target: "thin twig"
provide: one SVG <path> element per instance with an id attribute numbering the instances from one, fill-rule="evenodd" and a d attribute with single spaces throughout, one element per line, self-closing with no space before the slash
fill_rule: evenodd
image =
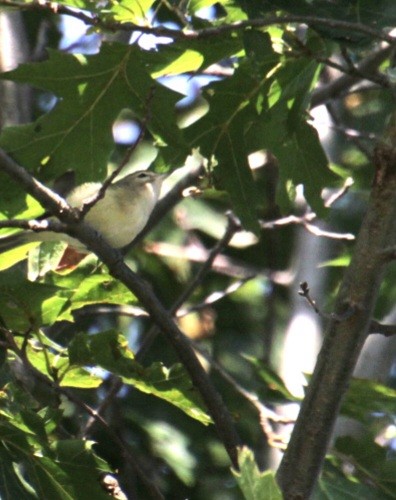
<path id="1" fill-rule="evenodd" d="M 371 132 L 367 132 L 343 126 L 340 124 L 335 124 L 335 123 L 328 126 L 333 130 L 341 132 L 347 138 L 358 138 L 363 140 L 372 141 L 378 141 L 380 137 L 376 134 Z"/>
<path id="2" fill-rule="evenodd" d="M 189 26 L 189 23 L 187 17 L 184 12 L 180 9 L 178 5 L 173 5 L 167 0 L 160 0 L 160 4 L 161 4 L 165 5 L 167 9 L 171 12 L 177 17 L 181 24 L 185 28 Z"/>
<path id="3" fill-rule="evenodd" d="M 354 312 L 354 308 L 351 307 L 342 314 L 343 315 L 332 313 L 329 314 L 324 312 L 317 306 L 316 301 L 312 298 L 310 294 L 310 290 L 307 282 L 300 282 L 300 289 L 298 293 L 299 295 L 304 297 L 318 315 L 324 319 L 328 320 L 332 320 L 337 322 L 341 322 L 346 320 L 351 317 Z"/>
<path id="4" fill-rule="evenodd" d="M 121 389 L 123 385 L 122 379 L 116 376 L 112 376 L 111 386 L 110 389 L 101 403 L 99 407 L 95 411 L 96 415 L 102 416 L 106 410 L 110 405 Z M 92 428 L 97 421 L 98 420 L 91 415 L 84 428 L 81 433 L 81 436 L 86 438 L 91 432 Z"/>
<path id="5" fill-rule="evenodd" d="M 372 160 L 373 154 L 372 149 L 366 146 L 366 144 L 361 140 L 359 136 L 354 135 L 350 135 L 345 137 L 351 142 L 366 156 L 368 160 Z M 340 125 L 341 121 L 338 115 L 332 102 L 326 103 L 326 108 L 331 118 L 336 125 Z"/>
<path id="6" fill-rule="evenodd" d="M 320 56 L 314 52 L 308 51 L 306 55 L 320 63 L 324 64 L 329 67 L 337 70 L 345 75 L 350 77 L 356 80 L 366 80 L 376 84 L 381 87 L 388 88 L 390 87 L 390 83 L 387 77 L 384 75 L 366 72 L 364 73 L 360 70 L 358 66 L 351 66 L 347 65 L 346 67 L 328 58 Z"/>
<path id="7" fill-rule="evenodd" d="M 213 248 L 210 252 L 208 258 L 188 285 L 172 305 L 169 310 L 169 314 L 174 315 L 181 306 L 192 294 L 202 281 L 206 275 L 211 269 L 216 258 L 228 245 L 233 236 L 237 230 L 240 230 L 240 224 L 230 211 L 228 214 L 228 221 L 226 229 L 223 236 Z M 136 356 L 139 361 L 145 356 L 159 332 L 159 328 L 155 325 L 145 334 L 144 339 Z"/>
<path id="8" fill-rule="evenodd" d="M 209 355 L 207 351 L 203 349 L 195 343 L 191 341 L 194 347 L 219 374 L 225 380 L 243 397 L 255 408 L 259 415 L 260 424 L 266 437 L 270 446 L 284 449 L 286 444 L 281 435 L 275 433 L 271 424 L 273 422 L 287 425 L 295 421 L 281 416 L 261 402 L 258 396 L 253 392 L 249 391 L 242 386 L 216 361 Z"/>
<path id="9" fill-rule="evenodd" d="M 176 316 L 178 319 L 192 313 L 193 312 L 201 310 L 236 292 L 238 290 L 249 281 L 257 277 L 257 275 L 252 275 L 240 280 L 233 282 L 224 289 L 220 291 L 216 291 L 211 293 L 199 303 L 193 305 L 186 308 L 181 308 L 177 310 Z"/>
<path id="10" fill-rule="evenodd" d="M 236 259 L 222 254 L 216 257 L 211 269 L 218 273 L 235 278 L 242 279 L 246 279 L 252 276 L 262 276 L 267 278 L 277 284 L 284 286 L 288 286 L 294 279 L 294 274 L 289 271 L 274 271 L 252 266 Z M 153 254 L 187 260 L 194 262 L 205 262 L 209 256 L 209 251 L 194 244 L 182 247 L 166 243 L 157 242 L 145 244 L 145 251 Z"/>
<path id="11" fill-rule="evenodd" d="M 327 198 L 325 202 L 325 207 L 328 208 L 332 207 L 333 205 L 349 192 L 350 188 L 352 187 L 354 183 L 353 178 L 349 177 L 345 180 L 345 181 L 341 189 L 333 193 L 329 196 Z"/>
<path id="12" fill-rule="evenodd" d="M 204 264 L 199 270 L 195 276 L 170 308 L 170 313 L 175 314 L 176 312 L 188 299 L 202 282 L 204 278 L 211 269 L 217 255 L 219 255 L 228 245 L 235 233 L 241 230 L 241 226 L 240 223 L 232 213 L 228 211 L 227 216 L 227 226 L 223 236 L 217 243 L 210 252 L 208 258 Z"/>
<path id="13" fill-rule="evenodd" d="M 261 28 L 273 25 L 304 23 L 313 28 L 317 25 L 347 30 L 358 33 L 393 44 L 395 40 L 392 36 L 364 24 L 316 16 L 302 15 L 272 15 L 261 18 L 244 20 L 218 26 L 193 30 L 177 30 L 159 26 L 154 27 L 145 25 L 137 25 L 133 23 L 126 23 L 104 20 L 97 15 L 91 14 L 86 14 L 82 11 L 72 9 L 66 6 L 48 1 L 22 3 L 6 0 L 1 0 L 0 5 L 19 8 L 21 10 L 46 10 L 58 14 L 67 15 L 78 19 L 87 25 L 114 32 L 119 31 L 136 31 L 147 34 L 185 40 L 216 37 L 251 28 Z"/>
<path id="14" fill-rule="evenodd" d="M 358 82 L 362 78 L 356 75 L 345 74 L 327 84 L 313 91 L 311 99 L 311 109 L 325 103 L 330 100 L 341 96 L 346 91 Z M 356 68 L 361 75 L 371 74 L 375 70 L 389 57 L 393 49 L 394 41 L 393 44 L 375 51 L 371 53 L 358 64 L 357 64 Z"/>
<path id="15" fill-rule="evenodd" d="M 264 221 L 260 223 L 261 229 L 272 229 L 276 227 L 291 225 L 300 225 L 304 227 L 307 231 L 317 236 L 340 240 L 346 240 L 351 241 L 355 239 L 354 235 L 350 233 L 337 233 L 323 230 L 309 223 L 317 218 L 316 214 L 312 212 L 309 212 L 304 215 L 300 217 L 292 215 L 281 218 L 271 221 Z"/>

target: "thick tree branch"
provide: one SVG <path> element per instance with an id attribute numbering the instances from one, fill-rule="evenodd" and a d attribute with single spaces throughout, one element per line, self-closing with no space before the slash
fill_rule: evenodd
<path id="1" fill-rule="evenodd" d="M 64 200 L 36 180 L 24 169 L 13 161 L 4 151 L 0 150 L 0 168 L 19 183 L 47 209 L 57 216 L 68 228 L 68 234 L 78 239 L 97 255 L 108 268 L 111 275 L 122 282 L 140 301 L 149 313 L 152 319 L 162 331 L 172 345 L 189 374 L 193 383 L 199 392 L 205 403 L 214 422 L 217 432 L 227 451 L 234 467 L 238 467 L 237 450 L 240 440 L 234 427 L 232 419 L 219 394 L 214 387 L 184 335 L 178 328 L 171 317 L 157 299 L 146 282 L 126 266 L 119 251 L 112 248 L 89 226 L 79 221 L 74 212 Z"/>
<path id="2" fill-rule="evenodd" d="M 300 23 L 306 24 L 313 28 L 317 26 L 324 26 L 358 33 L 393 44 L 395 39 L 386 33 L 363 24 L 317 16 L 301 15 L 271 15 L 261 18 L 245 20 L 214 27 L 204 28 L 196 30 L 188 30 L 172 29 L 160 26 L 137 25 L 133 23 L 124 23 L 105 20 L 94 14 L 87 14 L 82 11 L 75 10 L 63 5 L 48 1 L 21 3 L 15 1 L 1 0 L 0 5 L 17 8 L 21 10 L 48 10 L 55 13 L 70 16 L 79 19 L 87 25 L 111 31 L 133 31 L 176 39 L 199 39 L 219 36 L 251 28 L 260 28 L 274 25 Z"/>
<path id="3" fill-rule="evenodd" d="M 334 319 L 330 321 L 311 381 L 289 444 L 278 471 L 277 478 L 286 499 L 300 499 L 309 497 L 315 484 L 320 471 L 342 399 L 346 391 L 359 355 L 369 332 L 372 314 L 382 279 L 385 261 L 380 254 L 380 250 L 396 242 L 396 144 L 394 140 L 392 146 L 381 144 L 376 149 L 374 162 L 376 170 L 368 208 L 358 236 L 352 261 L 344 276 L 336 302 L 335 309 L 335 318 L 343 318 L 346 311 L 354 312 L 341 321 Z M 388 137 L 396 137 L 395 129 L 389 131 Z"/>

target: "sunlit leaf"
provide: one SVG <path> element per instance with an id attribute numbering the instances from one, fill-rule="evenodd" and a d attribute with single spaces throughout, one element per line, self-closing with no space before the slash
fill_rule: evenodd
<path id="1" fill-rule="evenodd" d="M 262 35 L 259 41 L 255 40 L 250 43 L 250 50 L 255 51 L 258 45 L 264 53 L 259 60 L 247 61 L 236 70 L 233 76 L 223 81 L 210 84 L 206 87 L 204 95 L 210 106 L 209 112 L 201 119 L 186 130 L 189 142 L 192 147 L 199 147 L 202 154 L 209 159 L 215 158 L 217 165 L 215 173 L 221 187 L 228 192 L 235 210 L 246 229 L 258 232 L 258 228 L 256 208 L 259 201 L 248 162 L 249 147 L 245 142 L 245 135 L 256 118 L 261 99 L 261 94 L 267 92 L 269 83 L 266 78 L 267 73 L 278 61 L 278 56 L 274 53 L 267 37 Z"/>
<path id="2" fill-rule="evenodd" d="M 395 413 L 396 390 L 372 380 L 352 378 L 349 388 L 343 403 L 341 411 L 344 415 L 357 419 L 364 422 L 371 418 L 373 414 L 379 413 L 380 414 L 386 413 L 391 416 Z"/>
<path id="3" fill-rule="evenodd" d="M 115 21 L 123 23 L 124 22 L 128 22 L 136 24 L 147 22 L 150 9 L 154 3 L 154 0 L 120 0 L 116 2 L 111 2 L 111 7 L 109 10 L 109 12 Z"/>
<path id="4" fill-rule="evenodd" d="M 175 105 L 181 96 L 156 82 L 149 75 L 142 60 L 141 51 L 135 46 L 125 46 L 113 43 L 103 45 L 98 55 L 77 55 L 51 51 L 49 60 L 39 63 L 25 64 L 10 72 L 1 74 L 1 78 L 30 84 L 53 93 L 59 98 L 54 108 L 33 123 L 5 129 L 0 138 L 0 145 L 25 167 L 46 178 L 52 178 L 70 168 L 76 170 L 78 181 L 97 178 L 105 175 L 109 155 L 114 147 L 112 128 L 115 119 L 124 108 L 132 109 L 138 118 L 143 119 L 149 112 L 151 117 L 147 125 L 151 132 L 163 142 L 183 150 L 183 141 L 175 120 Z M 15 186 L 4 176 L 5 182 L 0 185 L 0 192 L 10 189 L 15 193 Z M 1 195 L 0 210 L 4 199 Z M 9 202 L 6 210 L 11 210 Z"/>
<path id="5" fill-rule="evenodd" d="M 132 385 L 143 392 L 163 399 L 174 405 L 193 418 L 207 425 L 212 421 L 205 411 L 198 395 L 194 388 L 186 371 L 181 365 L 174 365 L 168 369 L 161 363 L 155 363 L 146 368 L 135 361 L 133 353 L 129 349 L 125 337 L 115 331 L 108 331 L 88 336 L 84 334 L 77 335 L 70 344 L 69 349 L 70 360 L 71 364 L 97 365 L 122 378 L 124 383 Z"/>
<path id="6" fill-rule="evenodd" d="M 36 328 L 53 323 L 58 317 L 67 300 L 67 299 L 59 295 L 59 288 L 55 286 L 26 281 L 22 273 L 11 269 L 0 274 L 0 314 L 8 328 L 18 330 L 22 332 L 32 328 Z"/>
<path id="7" fill-rule="evenodd" d="M 238 461 L 240 470 L 237 472 L 233 470 L 233 474 L 246 500 L 282 500 L 283 497 L 275 479 L 274 473 L 271 471 L 260 472 L 259 470 L 252 451 L 249 448 L 245 447 L 239 450 Z"/>

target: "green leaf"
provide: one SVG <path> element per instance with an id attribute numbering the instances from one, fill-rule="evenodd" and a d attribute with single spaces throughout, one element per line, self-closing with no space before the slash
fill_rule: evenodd
<path id="1" fill-rule="evenodd" d="M 82 389 L 94 389 L 99 387 L 103 382 L 102 378 L 91 373 L 83 368 L 74 366 L 67 369 L 61 377 L 60 384 L 63 387 L 70 387 Z"/>
<path id="2" fill-rule="evenodd" d="M 175 117 L 175 105 L 181 96 L 152 80 L 146 69 L 145 55 L 135 46 L 125 46 L 114 43 L 102 45 L 101 52 L 95 55 L 79 55 L 50 51 L 49 61 L 21 65 L 15 70 L 2 74 L 1 78 L 30 84 L 55 94 L 59 99 L 53 109 L 33 123 L 5 129 L 0 138 L 0 145 L 25 167 L 46 179 L 53 177 L 71 168 L 76 170 L 78 181 L 97 179 L 105 174 L 110 153 L 114 147 L 112 125 L 121 111 L 126 108 L 132 109 L 138 118 L 144 119 L 150 109 L 150 119 L 147 126 L 158 139 L 179 151 L 185 148 Z M 10 181 L 0 186 L 0 194 L 11 187 L 16 192 Z M 2 194 L 0 198 L 0 211 L 5 206 Z"/>
<path id="3" fill-rule="evenodd" d="M 355 500 L 359 499 L 372 500 L 384 500 L 391 497 L 384 496 L 384 492 L 380 491 L 369 484 L 365 484 L 359 481 L 355 478 L 348 477 L 338 468 L 332 465 L 329 460 L 326 460 L 324 468 L 312 495 L 312 500 Z"/>
<path id="4" fill-rule="evenodd" d="M 172 469 L 180 480 L 185 484 L 189 486 L 193 486 L 195 481 L 194 470 L 197 465 L 197 461 L 190 448 L 189 440 L 184 433 L 175 426 L 169 424 L 161 420 L 162 421 L 149 421 L 142 423 L 143 427 L 150 437 L 151 445 L 154 450 L 156 455 L 166 462 L 168 466 Z"/>
<path id="5" fill-rule="evenodd" d="M 45 428 L 45 420 L 52 415 L 46 412 L 43 416 L 27 410 L 17 411 L 14 403 L 14 413 L 7 417 L 3 411 L 0 420 L 0 453 L 2 467 L 5 472 L 0 481 L 0 491 L 2 498 L 16 498 L 8 496 L 10 491 L 20 491 L 18 498 L 30 498 L 35 492 L 39 498 L 47 498 L 65 500 L 93 498 L 92 497 L 105 500 L 108 496 L 101 487 L 98 479 L 100 474 L 110 471 L 109 466 L 92 452 L 92 443 L 84 440 L 68 440 L 56 441 L 48 447 L 48 438 Z"/>
<path id="6" fill-rule="evenodd" d="M 335 448 L 346 456 L 352 459 L 357 463 L 364 468 L 372 471 L 373 473 L 386 458 L 386 449 L 378 445 L 372 440 L 370 436 L 365 436 L 360 439 L 356 439 L 350 436 L 344 436 L 337 438 Z"/>
<path id="7" fill-rule="evenodd" d="M 246 56 L 249 60 L 252 66 L 253 72 L 257 77 L 260 75 L 266 75 L 271 69 L 275 67 L 279 60 L 279 55 L 273 51 L 272 41 L 268 33 L 252 29 L 249 30 L 243 32 L 243 40 Z"/>
<path id="8" fill-rule="evenodd" d="M 138 301 L 125 285 L 106 273 L 102 274 L 97 274 L 89 276 L 84 279 L 79 283 L 78 287 L 70 298 L 71 306 L 72 309 L 80 308 L 87 305 L 104 303 L 109 304 L 134 304 Z"/>
<path id="9" fill-rule="evenodd" d="M 107 273 L 96 270 L 96 274 L 92 274 L 95 269 L 96 263 L 94 259 L 86 258 L 78 267 L 71 272 L 64 274 L 52 273 L 46 277 L 48 281 L 57 285 L 61 289 L 60 294 L 64 295 L 67 299 L 67 305 L 58 318 L 58 320 L 74 321 L 72 313 L 73 311 L 89 305 L 101 304 L 129 305 L 138 303 L 136 297 L 120 282 Z"/>
<path id="10" fill-rule="evenodd" d="M 223 4 L 228 2 L 224 1 L 224 0 L 219 2 L 216 0 L 190 0 L 189 5 L 188 4 L 189 10 L 193 13 L 195 13 L 200 10 L 204 8 L 213 6 L 217 3 L 221 3 Z"/>
<path id="11" fill-rule="evenodd" d="M 0 275 L 0 315 L 7 326 L 7 328 L 23 332 L 31 328 L 36 329 L 42 326 L 54 323 L 68 299 L 60 296 L 58 287 L 51 285 L 30 282 L 25 279 L 22 273 L 14 269 L 3 271 Z"/>
<path id="12" fill-rule="evenodd" d="M 249 448 L 245 447 L 240 449 L 238 455 L 239 471 L 231 470 L 246 500 L 282 500 L 283 497 L 275 479 L 274 473 L 271 471 L 260 472 L 255 461 L 253 453 Z"/>
<path id="13" fill-rule="evenodd" d="M 323 262 L 321 262 L 318 266 L 318 268 L 329 267 L 347 267 L 350 263 L 351 259 L 351 255 L 345 253 L 345 254 L 342 255 L 333 259 L 327 260 Z"/>
<path id="14" fill-rule="evenodd" d="M 57 3 L 67 6 L 74 7 L 86 10 L 93 12 L 97 12 L 98 10 L 98 2 L 93 0 L 61 0 Z"/>
<path id="15" fill-rule="evenodd" d="M 26 259 L 29 251 L 40 244 L 37 242 L 33 242 L 35 243 L 31 243 L 17 247 L 5 252 L 2 252 L 0 256 L 0 272 L 10 268 L 19 262 Z"/>
<path id="16" fill-rule="evenodd" d="M 148 12 L 154 3 L 154 0 L 120 0 L 116 2 L 111 2 L 111 7 L 109 13 L 116 22 L 128 22 L 139 25 L 140 24 L 147 24 L 148 19 L 147 18 Z"/>
<path id="17" fill-rule="evenodd" d="M 0 495 L 3 500 L 13 500 L 17 499 L 22 500 L 30 500 L 37 499 L 37 495 L 35 494 L 34 489 L 25 482 L 21 481 L 20 477 L 16 474 L 14 462 L 10 458 L 8 450 L 0 446 Z"/>
<path id="18" fill-rule="evenodd" d="M 353 378 L 352 379 L 341 409 L 342 414 L 358 420 L 364 423 L 372 419 L 372 415 L 376 413 L 387 414 L 392 417 L 395 412 L 396 390 L 371 380 Z"/>
<path id="19" fill-rule="evenodd" d="M 327 158 L 320 143 L 316 130 L 306 122 L 305 113 L 309 103 L 311 89 L 317 80 L 320 67 L 316 62 L 308 59 L 303 59 L 295 61 L 288 62 L 272 75 L 272 83 L 268 96 L 268 100 L 263 101 L 262 111 L 249 128 L 246 139 L 250 151 L 269 150 L 276 156 L 279 162 L 280 179 L 277 200 L 282 209 L 288 209 L 290 204 L 290 193 L 294 194 L 295 187 L 301 183 L 304 187 L 304 194 L 309 204 L 316 213 L 323 215 L 325 210 L 321 196 L 322 189 L 333 184 L 337 177 L 329 168 Z"/>
<path id="20" fill-rule="evenodd" d="M 44 242 L 38 246 L 36 246 L 28 253 L 28 276 L 29 280 L 34 281 L 41 277 L 45 276 L 50 271 L 56 270 L 58 268 L 66 249 L 67 245 L 65 242 L 60 241 L 58 242 Z"/>
<path id="21" fill-rule="evenodd" d="M 60 475 L 60 482 L 65 480 L 64 487 L 71 490 L 73 499 L 79 499 L 83 500 L 89 498 L 104 500 L 108 499 L 109 497 L 100 484 L 100 474 L 112 472 L 107 463 L 93 452 L 93 442 L 74 439 L 66 439 L 55 442 L 51 447 L 55 455 L 54 459 L 59 467 Z"/>
<path id="22" fill-rule="evenodd" d="M 35 436 L 43 443 L 47 443 L 48 441 L 44 422 L 43 418 L 36 413 L 31 410 L 27 409 L 22 409 L 20 412 L 21 419 L 25 426 L 26 426 L 26 430 Z"/>
<path id="23" fill-rule="evenodd" d="M 56 344 L 46 337 L 41 331 L 32 342 L 28 342 L 26 346 L 26 353 L 30 363 L 35 368 L 47 377 L 51 379 L 55 377 L 61 386 L 68 387 L 83 388 L 87 389 L 96 388 L 103 382 L 103 379 L 94 375 L 84 368 L 79 366 L 70 366 L 70 364 L 66 349 Z M 46 396 L 51 390 L 37 379 L 29 381 L 29 389 L 34 397 L 39 400 Z M 24 339 L 17 339 L 17 343 L 21 344 Z"/>
<path id="24" fill-rule="evenodd" d="M 183 411 L 188 415 L 206 425 L 212 421 L 203 408 L 203 404 L 194 388 L 186 371 L 181 365 L 177 364 L 169 368 L 165 367 L 162 363 L 154 363 L 146 369 L 134 360 L 134 355 L 128 347 L 125 337 L 115 331 L 111 330 L 93 335 L 80 334 L 76 335 L 69 346 L 70 363 L 81 365 L 97 365 L 114 374 L 122 377 L 124 383 L 132 385 L 142 392 L 158 397 L 167 401 Z"/>
<path id="25" fill-rule="evenodd" d="M 186 49 L 180 56 L 175 59 L 173 57 L 172 61 L 160 70 L 152 73 L 152 78 L 158 78 L 165 75 L 175 75 L 190 71 L 194 71 L 199 69 L 203 65 L 204 59 L 200 52 L 190 49 Z"/>
<path id="26" fill-rule="evenodd" d="M 188 11 L 194 14 L 200 10 L 209 7 L 214 6 L 217 4 L 222 6 L 228 14 L 224 20 L 228 22 L 241 20 L 246 18 L 246 16 L 241 8 L 237 7 L 238 2 L 236 2 L 233 0 L 189 0 L 188 5 Z"/>
<path id="27" fill-rule="evenodd" d="M 256 376 L 262 384 L 263 381 L 265 385 L 260 387 L 259 390 L 262 399 L 268 401 L 268 399 L 278 401 L 299 401 L 299 399 L 292 395 L 281 378 L 268 366 L 261 359 L 246 355 L 242 355 L 252 366 Z"/>
<path id="28" fill-rule="evenodd" d="M 396 482 L 395 478 L 396 466 L 396 460 L 389 460 L 387 457 L 387 450 L 374 442 L 370 436 L 366 434 L 357 439 L 350 436 L 343 436 L 337 439 L 335 445 L 336 449 L 340 452 L 352 462 L 356 471 L 354 475 L 364 477 L 373 482 L 386 498 L 396 498 Z"/>
<path id="29" fill-rule="evenodd" d="M 18 218 L 23 219 L 34 219 L 43 214 L 43 209 L 39 202 L 34 198 L 30 195 L 28 195 L 23 191 L 25 209 L 18 214 Z M 15 229 L 1 229 L 0 233 L 2 237 L 15 232 Z M 6 206 L 4 212 L 0 211 L 0 220 L 7 220 L 9 213 Z M 3 204 L 7 205 L 6 200 L 12 204 L 12 196 L 10 193 L 4 192 L 5 199 Z M 9 179 L 4 173 L 0 172 L 0 178 Z"/>
<path id="30" fill-rule="evenodd" d="M 303 120 L 294 124 L 290 130 L 287 124 L 288 114 L 285 108 L 277 106 L 274 110 L 262 114 L 261 121 L 250 133 L 248 139 L 251 148 L 256 150 L 269 149 L 279 160 L 280 183 L 277 200 L 281 207 L 288 208 L 290 204 L 288 191 L 301 183 L 304 188 L 304 195 L 313 210 L 319 215 L 323 215 L 325 211 L 321 193 L 324 188 L 333 185 L 338 177 L 329 169 L 327 158 L 320 143 L 316 130 Z"/>
<path id="31" fill-rule="evenodd" d="M 295 61 L 289 61 L 279 69 L 274 75 L 274 82 L 271 87 L 269 95 L 269 107 L 286 106 L 288 110 L 287 121 L 287 126 L 289 130 L 298 130 L 298 126 L 304 112 L 308 109 L 311 95 L 311 91 L 318 79 L 321 67 L 316 61 L 308 59 L 302 59 Z"/>
<path id="32" fill-rule="evenodd" d="M 251 122 L 257 118 L 257 111 L 263 98 L 262 95 L 267 93 L 269 83 L 266 78 L 267 73 L 279 60 L 268 41 L 267 37 L 260 39 L 261 47 L 266 55 L 261 57 L 260 61 L 254 60 L 246 61 L 237 68 L 233 76 L 223 81 L 212 83 L 205 88 L 204 96 L 210 107 L 209 112 L 201 119 L 186 129 L 186 136 L 191 147 L 199 147 L 200 151 L 205 157 L 210 159 L 214 158 L 217 164 L 215 174 L 220 186 L 226 189 L 231 198 L 231 203 L 245 228 L 258 233 L 258 226 L 256 210 L 260 200 L 254 185 L 248 161 L 249 148 L 245 142 L 245 135 Z"/>
<path id="33" fill-rule="evenodd" d="M 321 196 L 322 189 L 334 183 L 336 177 L 328 167 L 328 161 L 319 140 L 316 130 L 305 122 L 301 122 L 283 145 L 273 149 L 273 151 L 280 163 L 280 173 L 281 181 L 286 185 L 287 181 L 292 180 L 294 187 L 301 183 L 304 187 L 304 195 L 312 209 L 319 215 L 323 215 L 325 211 L 324 205 Z"/>
<path id="34" fill-rule="evenodd" d="M 259 199 L 248 162 L 246 146 L 244 142 L 243 132 L 239 123 L 232 122 L 220 137 L 216 149 L 216 157 L 218 164 L 215 171 L 217 176 L 221 179 L 222 186 L 226 189 L 230 196 L 236 213 L 240 216 L 245 228 L 258 234 L 259 230 L 258 218 L 256 209 Z"/>

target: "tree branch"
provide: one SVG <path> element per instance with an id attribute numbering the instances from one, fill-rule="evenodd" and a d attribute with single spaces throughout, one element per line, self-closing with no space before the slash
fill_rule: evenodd
<path id="1" fill-rule="evenodd" d="M 75 212 L 69 207 L 65 201 L 31 176 L 27 171 L 13 161 L 4 151 L 0 150 L 0 168 L 18 182 L 23 185 L 26 191 L 37 199 L 43 206 L 54 214 L 67 225 L 67 233 L 78 239 L 99 257 L 108 268 L 111 275 L 122 282 L 138 299 L 148 311 L 152 319 L 162 331 L 172 345 L 189 374 L 193 383 L 203 399 L 214 422 L 218 434 L 226 449 L 234 467 L 238 467 L 237 448 L 241 441 L 235 430 L 232 419 L 219 394 L 210 380 L 182 332 L 178 328 L 171 317 L 160 303 L 145 281 L 126 266 L 119 251 L 109 246 L 92 228 L 76 219 Z"/>
<path id="2" fill-rule="evenodd" d="M 394 49 L 394 46 L 390 45 L 371 53 L 356 66 L 357 74 L 353 75 L 349 74 L 345 74 L 329 83 L 327 85 L 323 85 L 314 91 L 313 91 L 310 104 L 311 109 L 323 104 L 332 99 L 339 97 L 355 84 L 360 81 L 377 70 L 381 63 L 387 59 Z"/>
<path id="3" fill-rule="evenodd" d="M 372 334 L 380 334 L 386 337 L 390 337 L 396 335 L 396 325 L 392 324 L 393 325 L 383 324 L 375 320 L 370 321 L 369 333 Z"/>
<path id="4" fill-rule="evenodd" d="M 228 217 L 228 222 L 226 230 L 223 236 L 210 252 L 208 258 L 204 263 L 185 289 L 172 305 L 169 310 L 169 314 L 173 316 L 183 304 L 193 293 L 202 281 L 205 275 L 208 273 L 212 266 L 216 257 L 228 244 L 235 233 L 240 227 L 239 221 L 230 213 Z M 153 326 L 145 335 L 144 340 L 137 354 L 137 359 L 140 361 L 145 355 L 159 332 L 157 326 Z"/>
<path id="5" fill-rule="evenodd" d="M 0 229 L 5 228 L 15 228 L 29 230 L 37 232 L 46 231 L 50 231 L 57 232 L 61 233 L 65 231 L 66 226 L 60 222 L 55 220 L 51 220 L 45 219 L 41 220 L 29 219 L 12 219 L 8 220 L 4 220 L 0 221 Z"/>
<path id="6" fill-rule="evenodd" d="M 285 497 L 291 500 L 309 497 L 318 477 L 343 397 L 346 392 L 359 355 L 369 332 L 372 314 L 382 279 L 385 261 L 380 254 L 380 250 L 396 242 L 396 145 L 393 140 L 392 146 L 382 144 L 377 147 L 374 157 L 375 175 L 367 212 L 357 238 L 354 254 L 350 265 L 345 273 L 335 305 L 336 318 L 343 317 L 346 311 L 353 310 L 352 314 L 341 321 L 334 319 L 330 321 L 311 381 L 309 385 L 288 447 L 286 451 L 277 474 L 277 478 Z M 388 136 L 396 136 L 395 129 L 390 129 Z"/>
<path id="7" fill-rule="evenodd" d="M 316 214 L 312 212 L 309 212 L 300 217 L 292 215 L 273 220 L 274 221 L 264 221 L 259 224 L 262 229 L 273 229 L 277 227 L 289 225 L 300 225 L 304 227 L 307 231 L 316 236 L 339 240 L 346 240 L 350 241 L 355 239 L 354 235 L 350 233 L 337 233 L 323 230 L 309 223 L 317 218 Z"/>
<path id="8" fill-rule="evenodd" d="M 104 20 L 94 14 L 89 15 L 81 11 L 75 10 L 65 6 L 48 1 L 21 3 L 15 1 L 1 0 L 0 5 L 8 7 L 15 7 L 21 10 L 46 10 L 58 14 L 67 15 L 78 19 L 87 25 L 110 31 L 126 31 L 137 32 L 175 39 L 189 40 L 215 37 L 251 28 L 261 28 L 278 24 L 304 23 L 315 29 L 315 25 L 341 29 L 359 33 L 393 44 L 395 39 L 387 34 L 363 24 L 317 16 L 301 15 L 269 15 L 264 18 L 250 19 L 213 27 L 191 30 L 172 29 L 161 26 L 152 27 L 145 25 L 137 25 L 133 23 L 124 23 Z"/>
<path id="9" fill-rule="evenodd" d="M 380 253 L 381 257 L 386 261 L 391 261 L 396 259 L 396 245 L 394 246 L 388 247 L 386 248 L 381 250 Z"/>

